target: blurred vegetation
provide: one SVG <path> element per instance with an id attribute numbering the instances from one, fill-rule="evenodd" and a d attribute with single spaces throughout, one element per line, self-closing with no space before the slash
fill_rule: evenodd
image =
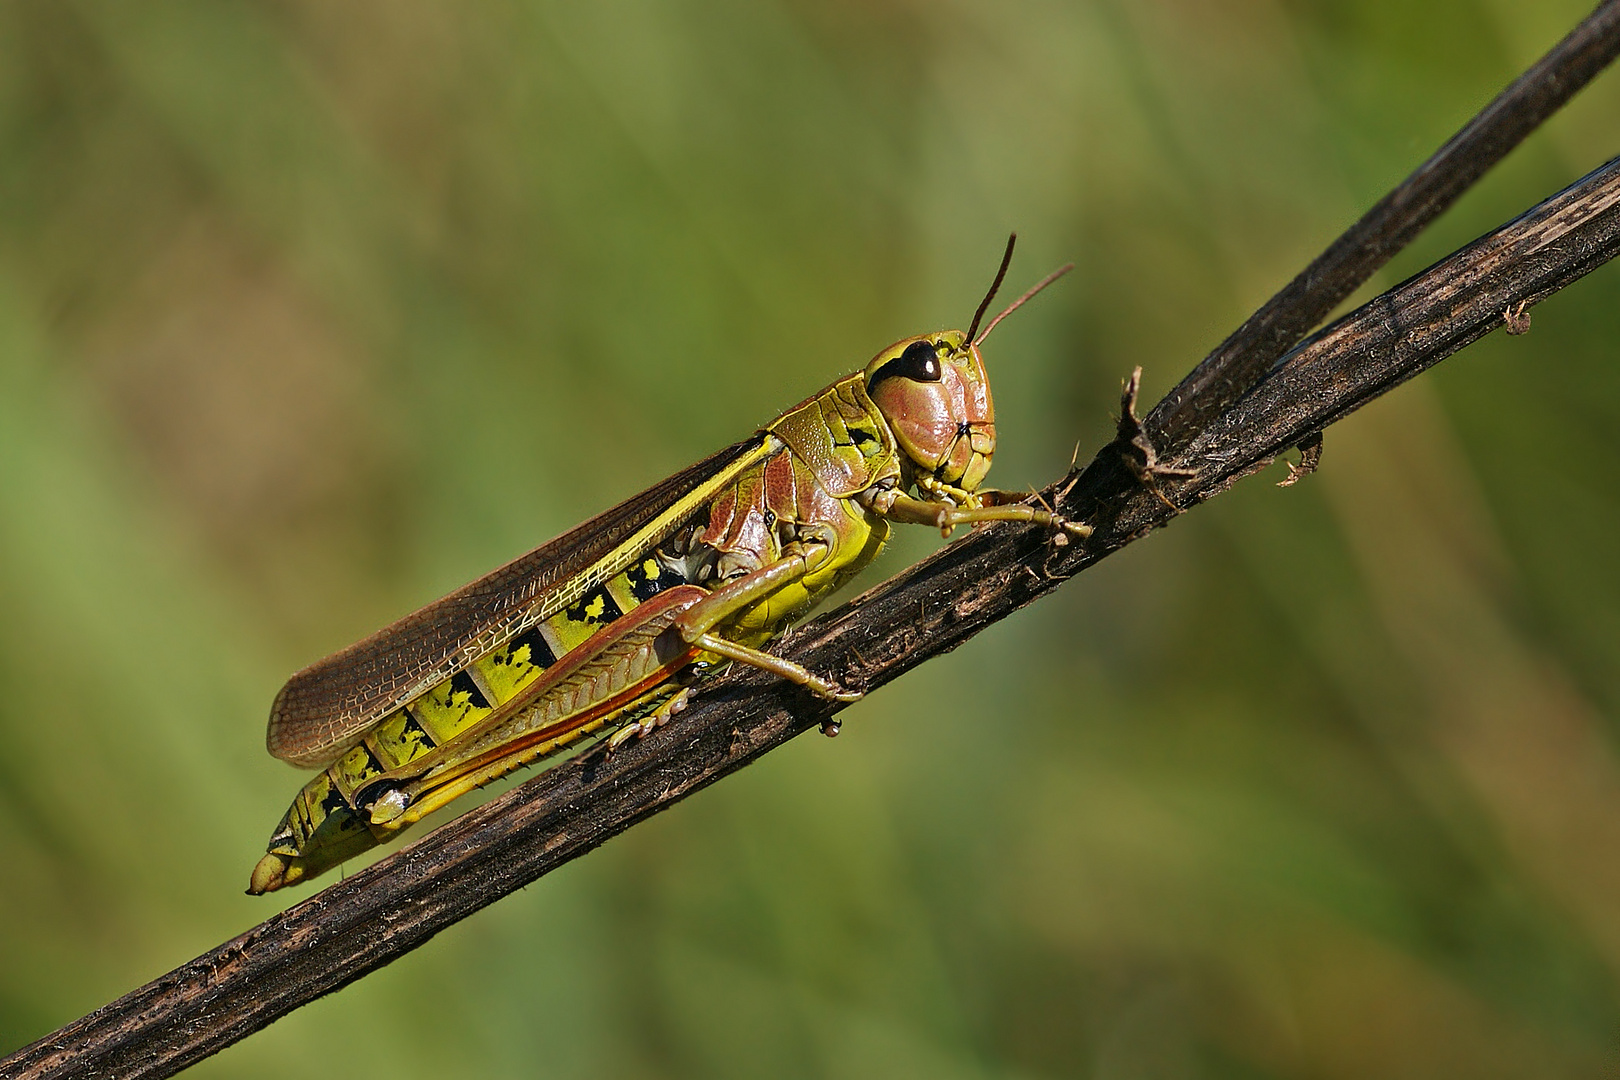
<path id="1" fill-rule="evenodd" d="M 998 331 L 989 351 L 1002 419 L 1001 486 L 1046 482 L 1107 437 L 1120 379 L 1139 363 L 1157 394 L 1591 7 L 1589 0 L 1036 0 L 443 2 L 9 0 L 0 11 L 0 1052 L 26 1043 L 252 925 L 275 909 L 240 890 L 301 777 L 262 751 L 267 704 L 287 674 L 739 436 L 903 335 L 967 321 L 1011 227 L 1025 238 L 1012 289 L 1072 257 L 1080 271 Z M 852 710 L 839 741 L 807 738 L 200 1067 L 196 1076 L 266 1077 L 337 1069 L 352 1077 L 1579 1077 L 1620 1068 L 1620 488 L 1620 272 L 1610 266 L 1538 309 L 1528 338 L 1494 336 L 1330 432 L 1323 472 L 1286 493 L 1256 479 Z M 1611 73 L 1511 158 L 1382 279 L 1385 286 L 1561 187 L 1619 150 L 1620 81 Z M 878 566 L 891 572 L 938 543 L 908 534 Z"/>

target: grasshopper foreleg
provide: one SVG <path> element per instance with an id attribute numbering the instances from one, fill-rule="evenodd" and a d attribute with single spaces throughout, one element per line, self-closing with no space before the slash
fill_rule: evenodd
<path id="1" fill-rule="evenodd" d="M 990 522 L 1021 522 L 1040 525 L 1059 531 L 1066 536 L 1085 538 L 1093 532 L 1090 526 L 1069 520 L 1051 510 L 1021 502 L 983 506 L 966 506 L 947 501 L 925 501 L 900 493 L 892 493 L 894 497 L 886 507 L 876 507 L 889 520 L 902 523 L 930 525 L 939 528 L 943 536 L 948 537 L 955 527 Z"/>

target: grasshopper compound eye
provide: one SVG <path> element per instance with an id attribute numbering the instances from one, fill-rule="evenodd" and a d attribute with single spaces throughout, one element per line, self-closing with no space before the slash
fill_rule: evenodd
<path id="1" fill-rule="evenodd" d="M 869 382 L 869 388 L 885 378 L 900 377 L 923 383 L 938 382 L 943 374 L 935 343 L 928 339 L 918 339 L 905 348 L 900 355 L 882 365 L 872 376 Z"/>

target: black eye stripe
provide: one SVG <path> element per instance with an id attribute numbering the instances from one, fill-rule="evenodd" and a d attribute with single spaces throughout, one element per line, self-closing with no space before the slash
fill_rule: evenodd
<path id="1" fill-rule="evenodd" d="M 934 342 L 924 339 L 912 343 L 898 356 L 882 365 L 868 382 L 868 389 L 887 377 L 903 377 L 919 382 L 937 382 L 941 377 L 942 371 Z"/>

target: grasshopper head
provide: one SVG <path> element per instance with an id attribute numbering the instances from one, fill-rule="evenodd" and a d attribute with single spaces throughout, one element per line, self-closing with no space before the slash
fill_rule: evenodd
<path id="1" fill-rule="evenodd" d="M 992 319 L 983 332 L 974 336 L 1008 270 L 1017 237 L 1013 234 L 1008 241 L 999 269 L 966 334 L 950 329 L 898 341 L 873 359 L 865 371 L 866 391 L 886 421 L 910 467 L 910 481 L 929 496 L 977 502 L 971 499 L 989 470 L 996 443 L 993 404 L 979 346 L 999 322 L 1075 266 L 1072 262 L 1049 274 Z"/>
<path id="2" fill-rule="evenodd" d="M 988 473 L 996 442 L 993 407 L 989 386 L 979 350 L 962 332 L 951 330 L 922 335 L 897 342 L 876 356 L 865 371 L 867 393 L 879 408 L 916 475 L 971 494 Z"/>

